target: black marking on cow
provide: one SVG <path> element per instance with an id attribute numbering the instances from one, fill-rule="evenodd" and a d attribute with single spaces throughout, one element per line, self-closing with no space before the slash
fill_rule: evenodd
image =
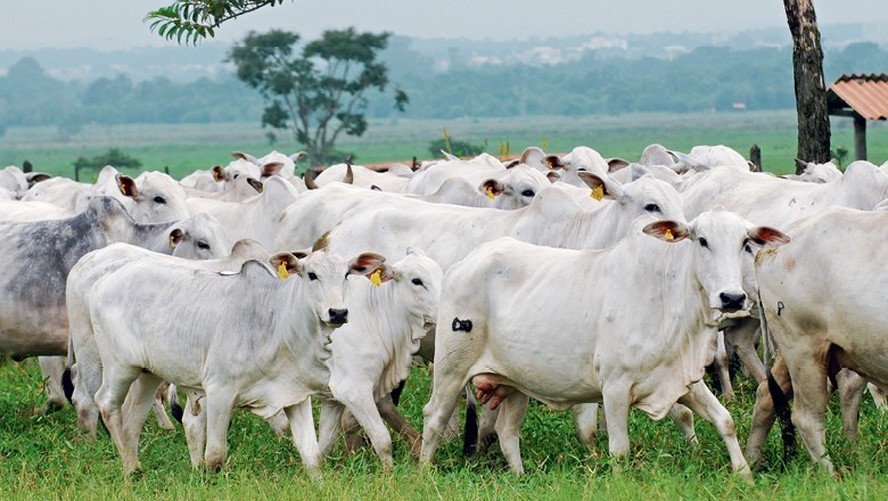
<path id="1" fill-rule="evenodd" d="M 781 431 L 781 436 L 783 444 L 783 458 L 784 466 L 796 455 L 796 447 L 795 428 L 791 419 L 791 411 L 788 398 L 774 378 L 771 372 L 768 370 L 767 380 L 769 392 L 773 402 L 775 413 L 780 421 Z"/>
<path id="2" fill-rule="evenodd" d="M 71 367 L 66 367 L 63 373 L 61 381 L 63 392 L 67 401 L 73 404 L 72 398 L 74 390 L 74 387 L 71 375 Z"/>
<path id="3" fill-rule="evenodd" d="M 778 301 L 777 306 L 777 311 L 776 313 L 778 317 L 782 315 L 782 311 L 785 307 L 784 303 L 782 301 Z"/>
<path id="4" fill-rule="evenodd" d="M 462 331 L 467 332 L 471 332 L 472 328 L 473 328 L 473 324 L 471 320 L 459 320 L 456 316 L 452 323 L 452 330 L 455 332 Z"/>

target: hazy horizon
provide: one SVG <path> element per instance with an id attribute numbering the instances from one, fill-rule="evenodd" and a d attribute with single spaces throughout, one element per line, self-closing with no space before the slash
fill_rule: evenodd
<path id="1" fill-rule="evenodd" d="M 400 0 L 369 3 L 356 0 L 329 0 L 323 4 L 302 0 L 295 0 L 273 7 L 266 7 L 225 24 L 218 29 L 214 41 L 231 42 L 239 40 L 251 30 L 264 31 L 274 28 L 297 32 L 305 39 L 316 38 L 323 30 L 353 26 L 366 31 L 386 31 L 415 38 L 459 38 L 501 40 L 577 36 L 596 32 L 638 34 L 667 31 L 720 32 L 727 34 L 756 29 L 786 27 L 785 12 L 781 0 L 749 0 L 742 2 L 703 0 L 676 0 L 667 3 L 632 0 L 617 2 L 597 0 L 565 0 L 545 5 L 529 0 L 451 1 L 442 9 L 429 13 L 430 3 Z M 78 48 L 113 49 L 177 45 L 152 32 L 142 18 L 150 11 L 170 4 L 173 0 L 145 0 L 122 2 L 118 0 L 69 0 L 63 3 L 47 0 L 8 3 L 0 19 L 1 49 Z M 860 23 L 870 25 L 888 21 L 888 6 L 884 0 L 833 0 L 815 2 L 819 24 Z"/>

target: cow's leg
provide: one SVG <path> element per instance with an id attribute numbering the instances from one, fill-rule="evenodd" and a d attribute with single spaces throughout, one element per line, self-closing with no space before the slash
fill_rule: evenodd
<path id="1" fill-rule="evenodd" d="M 227 435 L 233 411 L 235 392 L 221 388 L 211 388 L 206 388 L 205 404 L 202 411 L 206 412 L 206 438 L 205 463 L 208 470 L 214 472 L 220 471 L 227 457 L 228 448 Z"/>
<path id="2" fill-rule="evenodd" d="M 761 337 L 759 328 L 760 324 L 759 320 L 751 317 L 743 319 L 738 319 L 738 323 L 724 330 L 725 342 L 731 344 L 743 363 L 744 369 L 746 373 L 760 383 L 766 380 L 767 375 L 767 371 L 759 357 L 754 343 Z"/>
<path id="3" fill-rule="evenodd" d="M 126 440 L 121 408 L 131 384 L 139 375 L 139 370 L 131 367 L 123 367 L 106 365 L 104 371 L 101 385 L 96 394 L 96 402 L 106 425 L 119 451 L 123 465 L 124 473 L 129 474 L 137 472 L 141 469 L 136 450 L 130 449 Z"/>
<path id="4" fill-rule="evenodd" d="M 204 463 L 204 455 L 206 447 L 207 415 L 203 407 L 203 396 L 192 392 L 188 391 L 186 395 L 186 403 L 182 418 L 182 421 L 190 456 L 192 467 L 196 468 Z"/>
<path id="5" fill-rule="evenodd" d="M 598 410 L 599 406 L 597 403 L 575 404 L 571 409 L 574 421 L 575 434 L 581 443 L 591 450 L 595 448 L 595 441 L 598 424 Z"/>
<path id="6" fill-rule="evenodd" d="M 40 356 L 38 359 L 43 377 L 47 400 L 46 404 L 39 412 L 47 412 L 63 408 L 67 402 L 62 388 L 62 374 L 64 373 L 66 364 L 66 358 L 62 356 L 52 356 L 54 357 Z"/>
<path id="7" fill-rule="evenodd" d="M 279 439 L 284 437 L 287 433 L 289 425 L 289 421 L 283 411 L 280 411 L 267 419 L 266 421 L 274 433 Z"/>
<path id="8" fill-rule="evenodd" d="M 726 445 L 731 459 L 733 471 L 750 482 L 752 481 L 752 473 L 742 453 L 737 437 L 733 419 L 725 408 L 702 381 L 698 381 L 689 385 L 689 391 L 679 401 L 708 421 L 714 424 Z"/>
<path id="9" fill-rule="evenodd" d="M 761 461 L 763 447 L 776 418 L 776 414 L 773 401 L 769 390 L 768 381 L 759 383 L 756 393 L 756 398 L 746 451 L 746 457 L 754 467 Z M 792 396 L 792 384 L 789 373 L 782 355 L 778 354 L 771 369 L 771 375 L 788 399 Z"/>
<path id="10" fill-rule="evenodd" d="M 319 421 L 319 449 L 322 455 L 328 455 L 332 449 L 338 434 L 340 426 L 340 422 L 345 407 L 337 401 L 333 400 L 326 400 L 322 402 Z"/>
<path id="11" fill-rule="evenodd" d="M 310 398 L 306 398 L 303 402 L 284 409 L 289 420 L 293 442 L 299 452 L 304 467 L 309 476 L 319 480 L 321 476 L 320 466 L 321 462 L 321 457 L 314 426 Z"/>
<path id="12" fill-rule="evenodd" d="M 138 451 L 140 435 L 154 401 L 158 386 L 162 383 L 162 379 L 150 373 L 142 373 L 132 384 L 126 398 L 123 414 L 124 436 L 129 448 Z"/>
<path id="13" fill-rule="evenodd" d="M 602 394 L 604 411 L 607 421 L 609 449 L 610 455 L 618 459 L 624 457 L 628 454 L 630 447 L 628 435 L 629 392 L 627 387 L 623 385 L 612 384 L 603 388 Z"/>
<path id="14" fill-rule="evenodd" d="M 380 414 L 385 421 L 393 430 L 399 434 L 410 444 L 411 452 L 418 456 L 421 444 L 421 436 L 409 423 L 398 410 L 393 401 L 390 395 L 375 404 Z"/>
<path id="15" fill-rule="evenodd" d="M 786 361 L 790 372 L 795 396 L 795 401 L 792 412 L 792 422 L 798 430 L 813 461 L 821 466 L 824 470 L 830 474 L 834 471 L 832 463 L 825 448 L 825 439 L 824 416 L 829 399 L 829 395 L 823 362 L 823 354 L 806 347 L 796 346 L 794 350 L 794 356 Z"/>
<path id="16" fill-rule="evenodd" d="M 348 454 L 352 454 L 363 446 L 365 442 L 360 425 L 350 411 L 346 408 L 342 414 L 340 424 L 345 440 L 346 451 Z"/>
<path id="17" fill-rule="evenodd" d="M 524 470 L 520 454 L 520 429 L 524 419 L 529 400 L 528 396 L 517 391 L 510 394 L 497 408 L 499 412 L 495 427 L 499 440 L 499 444 L 512 472 L 519 475 L 523 474 Z"/>
<path id="18" fill-rule="evenodd" d="M 727 402 L 732 400 L 734 395 L 729 368 L 729 360 L 726 349 L 725 342 L 725 335 L 723 330 L 717 331 L 717 345 L 713 363 L 716 367 L 720 385 L 723 400 Z"/>
<path id="19" fill-rule="evenodd" d="M 343 391 L 334 391 L 335 398 L 348 408 L 365 431 L 377 455 L 386 469 L 391 469 L 393 465 L 392 452 L 392 442 L 391 437 L 377 409 L 371 388 L 364 388 L 360 386 L 351 386 Z"/>
<path id="20" fill-rule="evenodd" d="M 451 416 L 458 404 L 460 395 L 468 381 L 457 376 L 455 371 L 445 374 L 443 363 L 436 367 L 436 371 L 434 376 L 432 394 L 429 401 L 424 407 L 423 412 L 424 418 L 423 439 L 420 456 L 420 463 L 428 463 L 433 459 L 435 451 Z"/>
<path id="21" fill-rule="evenodd" d="M 877 408 L 882 411 L 888 410 L 888 403 L 886 403 L 886 393 L 883 391 L 876 385 L 872 383 L 867 384 L 867 388 L 871 395 Z"/>
<path id="22" fill-rule="evenodd" d="M 78 427 L 92 440 L 96 440 L 99 411 L 95 400 L 95 396 L 102 382 L 102 369 L 98 353 L 94 350 L 90 353 L 77 352 L 78 360 L 72 369 L 72 376 L 75 388 L 72 396 L 72 400 L 77 410 Z"/>
<path id="23" fill-rule="evenodd" d="M 850 369 L 843 368 L 836 375 L 836 381 L 840 399 L 843 428 L 843 432 L 847 440 L 856 441 L 858 437 L 859 408 L 867 384 L 866 380 Z"/>
<path id="24" fill-rule="evenodd" d="M 694 428 L 693 411 L 684 405 L 676 403 L 672 407 L 669 412 L 669 415 L 672 420 L 681 431 L 686 440 L 691 443 L 697 444 L 698 440 Z"/>
<path id="25" fill-rule="evenodd" d="M 478 450 L 484 450 L 494 442 L 495 438 L 496 423 L 498 420 L 499 408 L 491 409 L 487 406 L 482 406 L 479 402 L 480 415 L 478 431 Z"/>
<path id="26" fill-rule="evenodd" d="M 169 388 L 169 383 L 162 383 L 158 388 L 153 401 L 152 409 L 159 426 L 164 429 L 174 431 L 175 427 L 168 415 L 165 404 L 165 395 Z"/>

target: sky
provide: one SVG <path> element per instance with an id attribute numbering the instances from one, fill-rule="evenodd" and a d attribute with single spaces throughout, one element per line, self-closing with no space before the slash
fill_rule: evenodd
<path id="1" fill-rule="evenodd" d="M 661 31 L 723 32 L 730 33 L 759 28 L 787 27 L 782 0 L 452 0 L 435 2 L 419 0 L 286 0 L 279 6 L 267 7 L 225 24 L 217 31 L 216 41 L 237 42 L 252 30 L 262 32 L 275 28 L 299 33 L 304 40 L 316 38 L 323 30 L 353 26 L 363 31 L 385 31 L 417 38 L 460 38 L 503 40 L 573 36 L 597 32 L 618 33 L 649 33 Z M 150 31 L 143 19 L 150 10 L 172 4 L 174 0 L 4 0 L 0 13 L 0 49 L 76 48 L 121 49 L 175 44 Z M 884 24 L 888 19 L 888 0 L 815 0 L 818 23 L 824 24 L 860 22 Z"/>

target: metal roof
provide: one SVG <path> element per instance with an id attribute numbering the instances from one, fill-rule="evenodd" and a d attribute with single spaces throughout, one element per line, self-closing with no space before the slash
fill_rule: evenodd
<path id="1" fill-rule="evenodd" d="M 849 107 L 864 118 L 868 120 L 888 120 L 888 74 L 859 74 L 843 75 L 828 88 L 828 104 L 830 111 L 840 108 Z"/>

